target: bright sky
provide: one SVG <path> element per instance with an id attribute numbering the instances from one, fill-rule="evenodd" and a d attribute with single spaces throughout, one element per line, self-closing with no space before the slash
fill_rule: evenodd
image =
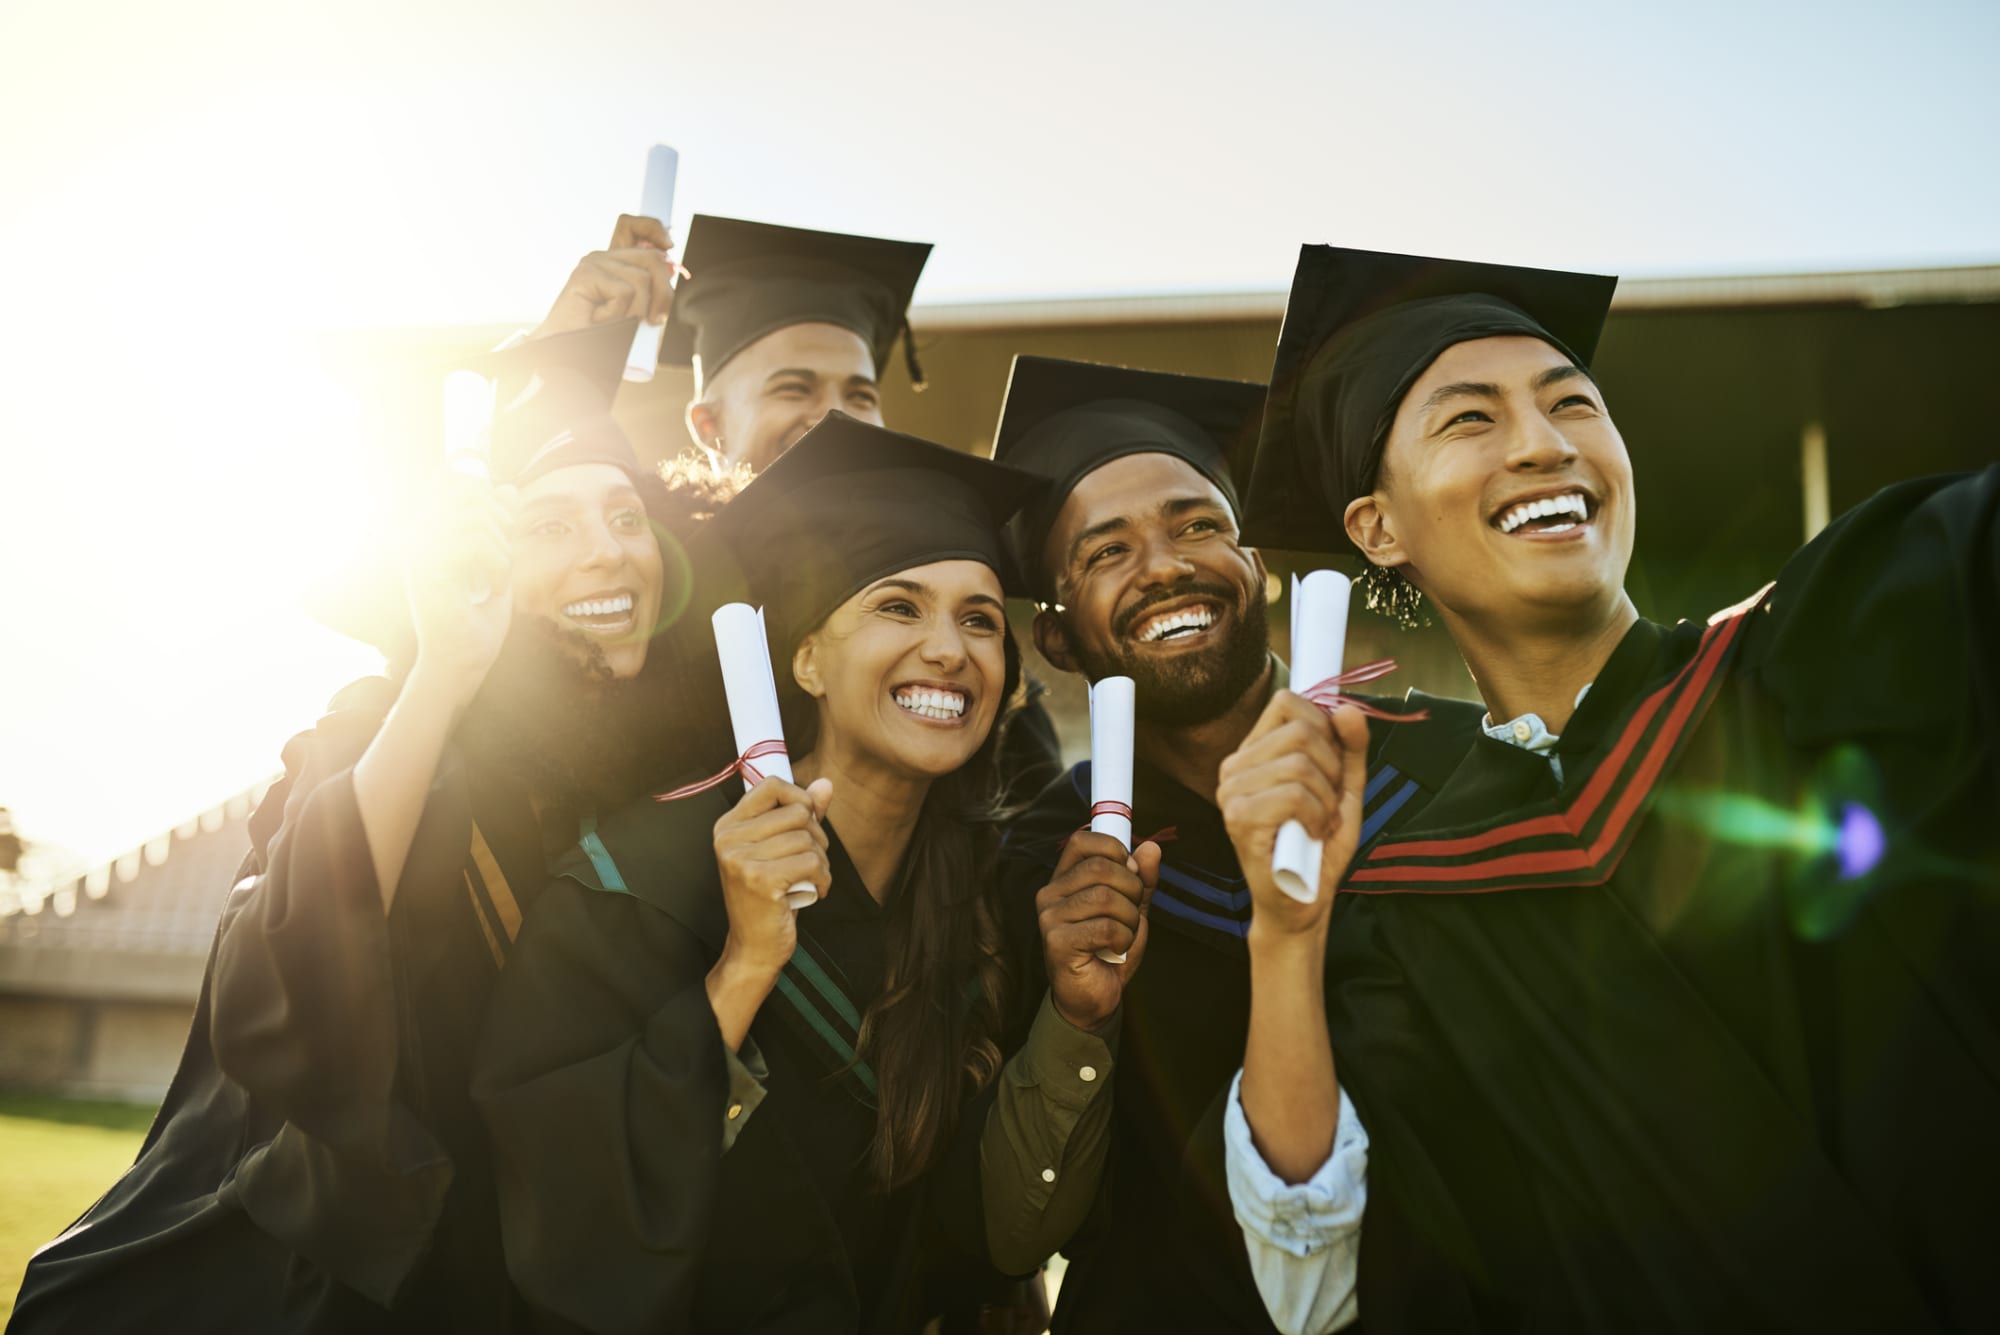
<path id="1" fill-rule="evenodd" d="M 1299 241 L 1328 241 L 1656 276 L 2000 261 L 1998 7 L 1989 3 L 1581 5 L 1018 0 L 1008 6 L 588 3 L 189 0 L 181 4 L 9 0 L 0 7 L 0 707 L 0 795 L 28 835 L 109 856 L 274 769 L 283 737 L 309 723 L 330 690 L 373 661 L 290 610 L 296 589 L 355 540 L 356 482 L 340 472 L 353 406 L 303 343 L 314 329 L 532 321 L 579 253 L 603 243 L 614 213 L 635 206 L 645 146 L 664 139 L 682 151 L 678 222 L 696 210 L 937 242 L 919 301 L 1284 287 Z"/>

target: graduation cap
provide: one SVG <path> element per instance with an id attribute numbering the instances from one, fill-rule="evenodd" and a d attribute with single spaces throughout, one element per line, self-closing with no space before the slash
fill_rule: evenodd
<path id="1" fill-rule="evenodd" d="M 1306 244 L 1301 250 L 1275 357 L 1270 394 L 1254 449 L 1238 457 L 1236 472 L 1245 494 L 1244 537 L 1250 543 L 1288 550 L 1347 551 L 1342 519 L 1348 502 L 1373 488 L 1389 424 L 1405 393 L 1439 355 L 1457 343 L 1493 336 L 1523 335 L 1544 340 L 1580 367 L 1589 368 L 1616 284 L 1613 277 Z"/>
<path id="2" fill-rule="evenodd" d="M 582 463 L 608 463 L 636 476 L 641 469 L 631 443 L 609 414 L 638 321 L 628 319 L 518 344 L 470 361 L 467 366 L 494 382 L 494 412 L 486 460 L 488 475 L 497 484 L 522 485 L 556 469 Z"/>
<path id="3" fill-rule="evenodd" d="M 738 569 L 746 597 L 765 604 L 775 647 L 791 647 L 845 600 L 878 578 L 932 562 L 956 559 L 978 560 L 996 571 L 1007 594 L 1024 591 L 1001 537 L 1006 520 L 1047 485 L 1036 475 L 862 422 L 835 410 L 722 508 L 698 538 L 707 558 L 723 547 Z"/>
<path id="4" fill-rule="evenodd" d="M 827 323 L 851 330 L 868 341 L 879 377 L 899 333 L 907 331 L 906 311 L 932 245 L 808 230 L 697 214 L 692 220 L 682 261 L 690 275 L 680 281 L 661 342 L 662 363 L 694 366 L 704 383 L 750 344 L 781 328 L 804 323 Z M 912 344 L 906 339 L 905 351 L 912 382 L 921 388 L 923 381 Z"/>
<path id="5" fill-rule="evenodd" d="M 1241 512 L 1229 464 L 1231 454 L 1246 448 L 1265 398 L 1264 385 L 1024 355 L 1015 357 L 993 446 L 993 459 L 1050 479 L 1052 485 L 1007 525 L 1010 548 L 1035 597 L 1046 600 L 1052 595 L 1041 567 L 1041 549 L 1071 491 L 1085 476 L 1117 458 L 1140 453 L 1163 453 L 1183 459 L 1216 484 L 1235 511 Z"/>

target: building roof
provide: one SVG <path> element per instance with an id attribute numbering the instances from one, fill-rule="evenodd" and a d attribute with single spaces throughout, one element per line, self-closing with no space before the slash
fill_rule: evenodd
<path id="1" fill-rule="evenodd" d="M 11 883 L 0 887 L 0 990 L 41 994 L 111 996 L 193 996 L 224 903 L 249 848 L 248 817 L 274 780 L 266 780 L 82 875 L 39 883 Z"/>
<path id="2" fill-rule="evenodd" d="M 1871 308 L 1942 303 L 1987 303 L 2000 301 L 2000 264 L 1913 269 L 1795 274 L 1638 278 L 1621 280 L 1612 310 L 1731 309 L 1761 307 L 1861 306 Z M 1285 311 L 1285 290 L 930 304 L 920 303 L 910 312 L 912 325 L 923 332 L 1031 327 L 1279 320 Z"/>

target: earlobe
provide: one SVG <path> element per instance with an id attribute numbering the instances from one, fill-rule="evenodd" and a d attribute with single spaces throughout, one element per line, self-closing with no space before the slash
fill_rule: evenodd
<path id="1" fill-rule="evenodd" d="M 1037 650 L 1050 665 L 1061 672 L 1077 672 L 1063 628 L 1057 613 L 1044 609 L 1037 612 L 1032 625 L 1032 633 Z"/>
<path id="2" fill-rule="evenodd" d="M 1408 559 L 1393 531 L 1390 517 L 1373 494 L 1350 501 L 1343 516 L 1343 526 L 1348 538 L 1372 564 L 1390 569 L 1405 564 Z"/>
<path id="3" fill-rule="evenodd" d="M 824 689 L 817 666 L 816 655 L 816 635 L 808 635 L 796 648 L 792 662 L 792 675 L 797 685 L 814 699 L 824 698 Z"/>
<path id="4" fill-rule="evenodd" d="M 1249 558 L 1258 581 L 1269 587 L 1269 578 L 1267 568 L 1262 560 L 1260 551 L 1254 547 L 1245 547 L 1240 549 Z"/>
<path id="5" fill-rule="evenodd" d="M 713 405 L 698 400 L 689 404 L 686 410 L 686 422 L 689 432 L 702 447 L 713 454 L 719 452 L 722 432 L 719 413 Z"/>

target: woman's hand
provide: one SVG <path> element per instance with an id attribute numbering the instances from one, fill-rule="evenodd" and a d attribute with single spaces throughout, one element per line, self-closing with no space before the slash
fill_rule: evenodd
<path id="1" fill-rule="evenodd" d="M 708 992 L 726 1043 L 738 1049 L 756 1013 L 797 946 L 796 911 L 788 904 L 787 891 L 797 884 L 811 884 L 822 899 L 830 887 L 829 840 L 821 823 L 833 785 L 823 778 L 803 789 L 776 777 L 759 782 L 714 826 L 714 845 L 729 925 L 721 957 L 708 976 Z"/>
<path id="2" fill-rule="evenodd" d="M 405 588 L 419 647 L 412 677 L 444 684 L 455 708 L 470 702 L 499 653 L 511 623 L 511 530 L 516 497 L 513 487 L 496 487 L 452 472 L 444 476 L 405 560 Z"/>

